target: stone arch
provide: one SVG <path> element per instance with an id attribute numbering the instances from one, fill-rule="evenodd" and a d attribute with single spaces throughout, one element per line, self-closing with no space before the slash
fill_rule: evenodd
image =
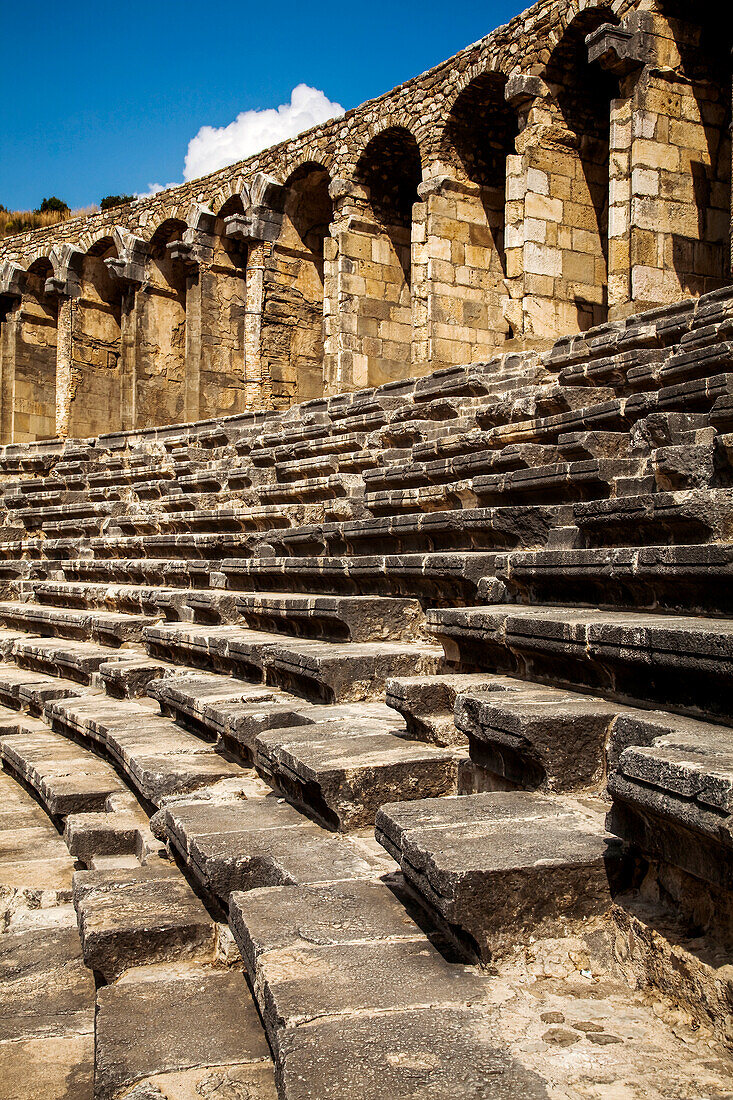
<path id="1" fill-rule="evenodd" d="M 118 277 L 116 264 L 107 262 L 125 259 L 120 253 L 123 247 L 124 231 L 119 227 L 106 226 L 80 235 L 78 247 L 67 252 L 61 267 L 67 274 L 67 290 L 79 288 L 70 304 L 71 346 L 69 387 L 64 399 L 68 402 L 68 433 L 75 437 L 85 437 L 121 429 L 124 391 L 124 369 L 122 339 L 124 284 Z"/>
<path id="2" fill-rule="evenodd" d="M 485 257 L 490 263 L 497 262 L 502 273 L 506 275 L 505 236 L 505 216 L 507 157 L 514 154 L 518 127 L 516 111 L 505 101 L 507 77 L 497 70 L 482 69 L 466 82 L 453 99 L 442 130 L 439 159 L 442 164 L 450 165 L 458 178 L 478 189 L 477 196 L 485 215 L 473 224 L 482 224 L 488 232 L 488 238 L 474 230 L 474 236 L 481 235 L 484 241 L 474 241 L 481 247 L 490 247 L 495 257 Z"/>
<path id="3" fill-rule="evenodd" d="M 603 24 L 616 24 L 618 20 L 611 4 L 585 5 L 573 4 L 563 31 L 556 37 L 541 75 L 550 93 L 555 113 L 555 126 L 548 137 L 555 148 L 558 174 L 566 177 L 562 227 L 571 234 L 571 246 L 562 250 L 562 273 L 563 293 L 567 294 L 577 310 L 579 327 L 583 329 L 607 320 L 608 311 L 608 235 L 611 103 L 619 94 L 618 77 L 588 62 L 586 38 Z"/>
<path id="4" fill-rule="evenodd" d="M 185 416 L 186 307 L 187 269 L 171 255 L 170 244 L 181 240 L 187 226 L 180 217 L 168 216 L 156 226 L 148 242 L 144 281 L 137 288 L 135 297 L 134 416 L 135 426 L 141 428 L 180 422 Z"/>
<path id="5" fill-rule="evenodd" d="M 731 100 L 733 32 L 733 13 L 729 6 L 699 0 L 694 4 L 677 0 L 654 0 L 650 13 L 657 46 L 658 67 L 678 71 L 680 79 L 674 88 L 680 101 L 678 113 L 672 102 L 670 116 L 664 121 L 669 130 L 668 143 L 680 156 L 679 171 L 667 170 L 660 175 L 661 193 L 674 196 L 667 201 L 670 224 L 675 223 L 664 265 L 677 274 L 683 291 L 700 294 L 729 282 L 731 271 Z"/>
<path id="6" fill-rule="evenodd" d="M 331 177 L 335 176 L 335 156 L 328 150 L 312 144 L 308 144 L 291 153 L 286 153 L 278 167 L 278 176 L 281 183 L 285 185 L 301 170 L 312 165 L 317 165 Z"/>
<path id="7" fill-rule="evenodd" d="M 56 371 L 58 340 L 58 297 L 47 290 L 48 282 L 54 275 L 50 257 L 42 255 L 34 259 L 23 274 L 22 289 L 17 312 L 18 328 L 15 346 L 12 405 L 12 426 L 9 430 L 14 442 L 53 438 L 56 433 Z M 8 434 L 8 425 L 4 426 L 4 434 Z"/>
<path id="8" fill-rule="evenodd" d="M 334 216 L 333 203 L 329 192 L 331 177 L 322 161 L 302 161 L 287 177 L 278 194 L 281 217 L 267 277 L 263 301 L 262 350 L 270 380 L 275 405 L 321 397 L 324 389 L 324 310 L 327 256 L 327 248 L 330 244 L 330 227 Z"/>
<path id="9" fill-rule="evenodd" d="M 357 182 L 366 188 L 371 214 L 391 239 L 409 284 L 411 262 L 409 244 L 409 232 L 412 222 L 412 207 L 419 198 L 417 189 L 422 179 L 422 158 L 417 140 L 408 128 L 395 124 L 380 127 L 366 145 L 356 165 Z"/>

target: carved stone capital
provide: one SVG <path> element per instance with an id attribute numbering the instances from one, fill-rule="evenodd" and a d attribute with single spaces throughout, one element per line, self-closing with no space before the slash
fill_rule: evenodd
<path id="1" fill-rule="evenodd" d="M 505 88 L 505 101 L 517 111 L 527 111 L 536 100 L 547 98 L 550 94 L 547 86 L 540 76 L 530 74 L 516 73 L 508 78 Z"/>
<path id="2" fill-rule="evenodd" d="M 585 38 L 589 62 L 598 64 L 603 68 L 620 77 L 624 77 L 644 66 L 647 59 L 647 52 L 640 34 L 627 27 L 603 24 Z"/>
<path id="3" fill-rule="evenodd" d="M 3 261 L 0 265 L 0 296 L 18 301 L 22 296 L 25 286 L 27 278 L 27 272 L 18 264 L 12 261 Z"/>

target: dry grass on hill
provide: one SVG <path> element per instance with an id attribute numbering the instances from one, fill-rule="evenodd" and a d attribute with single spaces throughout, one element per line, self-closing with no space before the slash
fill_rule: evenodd
<path id="1" fill-rule="evenodd" d="M 12 211 L 0 210 L 0 238 L 41 228 L 50 226 L 69 219 L 94 213 L 99 209 L 95 204 L 87 207 L 65 213 L 57 211 L 40 212 L 34 211 Z"/>

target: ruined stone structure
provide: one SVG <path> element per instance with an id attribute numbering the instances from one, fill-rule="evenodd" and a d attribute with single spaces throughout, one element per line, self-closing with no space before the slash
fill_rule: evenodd
<path id="1" fill-rule="evenodd" d="M 730 37 L 728 23 L 707 3 L 542 3 L 432 72 L 340 119 L 234 168 L 117 211 L 6 241 L 2 257 L 0 515 L 0 1097 L 12 1100 L 725 1100 L 733 1094 L 733 550 L 733 287 L 730 275 Z"/>
<path id="2" fill-rule="evenodd" d="M 337 119 L 239 164 L 126 207 L 6 240 L 0 246 L 1 440 L 9 442 L 127 430 L 298 402 L 423 374 L 517 348 L 545 348 L 562 335 L 727 285 L 730 275 L 732 77 L 730 19 L 702 0 L 692 16 L 684 0 L 545 1 L 428 73 Z"/>

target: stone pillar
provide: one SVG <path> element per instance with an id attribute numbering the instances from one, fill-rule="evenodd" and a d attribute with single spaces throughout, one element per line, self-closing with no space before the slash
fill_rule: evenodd
<path id="1" fill-rule="evenodd" d="M 441 174 L 425 181 L 417 188 L 422 201 L 414 206 L 412 248 L 413 373 L 451 365 L 482 361 L 491 356 L 507 339 L 510 331 L 503 312 L 507 296 L 503 255 L 504 209 L 492 211 L 487 188 Z"/>
<path id="2" fill-rule="evenodd" d="M 272 400 L 272 388 L 269 363 L 262 353 L 262 330 L 264 297 L 265 273 L 272 251 L 272 246 L 268 241 L 251 242 L 247 252 L 247 270 L 245 332 L 245 404 L 247 409 L 270 408 Z"/>
<path id="3" fill-rule="evenodd" d="M 61 288 L 55 288 L 58 300 L 58 325 L 56 375 L 56 436 L 63 439 L 68 437 L 69 432 L 71 401 L 73 396 L 73 345 L 75 298 L 69 294 L 63 293 Z M 56 280 L 48 280 L 55 284 Z"/>
<path id="4" fill-rule="evenodd" d="M 632 233 L 634 198 L 633 158 L 635 124 L 634 120 L 636 88 L 644 63 L 644 59 L 639 40 L 628 27 L 605 24 L 587 37 L 589 63 L 599 65 L 619 79 L 621 96 L 611 102 L 611 116 L 609 160 L 608 275 L 608 311 L 610 320 L 619 319 L 636 311 L 633 300 L 632 279 Z"/>
<path id="5" fill-rule="evenodd" d="M 327 338 L 324 386 L 326 395 L 355 390 L 411 375 L 413 323 L 410 289 L 400 257 L 409 257 L 412 247 L 411 230 L 394 228 L 389 231 L 375 221 L 369 209 L 367 189 L 352 181 L 336 178 L 329 187 L 334 206 L 334 221 L 331 227 L 331 244 L 327 244 L 326 262 L 330 265 L 327 292 Z"/>
<path id="6" fill-rule="evenodd" d="M 562 234 L 563 202 L 559 195 L 558 177 L 571 178 L 574 168 L 567 156 L 549 140 L 555 136 L 555 119 L 549 90 L 541 78 L 533 74 L 516 74 L 507 81 L 505 97 L 517 114 L 519 130 L 516 142 L 516 154 L 507 157 L 505 225 L 506 268 L 508 297 L 504 309 L 505 318 L 512 334 L 522 343 L 532 346 L 549 345 L 561 332 L 574 331 L 577 326 L 577 314 L 569 312 L 558 292 L 562 273 L 562 249 L 566 234 Z"/>
<path id="7" fill-rule="evenodd" d="M 265 409 L 273 407 L 273 393 L 270 363 L 263 346 L 263 332 L 267 273 L 272 265 L 273 245 L 279 232 L 280 213 L 260 205 L 250 208 L 246 215 L 236 215 L 225 219 L 225 234 L 228 239 L 239 243 L 246 258 L 246 286 L 244 332 L 244 357 L 245 409 Z"/>
<path id="8" fill-rule="evenodd" d="M 359 302 L 367 293 L 366 279 L 359 272 L 359 261 L 372 259 L 372 241 L 378 228 L 367 216 L 368 197 L 365 189 L 352 181 L 337 179 L 331 182 L 330 195 L 334 204 L 334 220 L 331 227 L 330 242 L 326 242 L 326 262 L 331 265 L 331 283 L 326 310 L 326 362 L 324 370 L 324 395 L 328 396 L 365 387 L 368 383 L 368 355 L 359 338 Z"/>
<path id="9" fill-rule="evenodd" d="M 191 420 L 241 412 L 245 406 L 245 323 L 246 293 L 244 272 L 234 267 L 215 236 L 215 216 L 206 211 L 196 226 L 187 230 L 183 240 L 167 245 L 170 258 L 185 265 L 188 271 L 186 282 L 186 317 L 185 418 Z"/>
<path id="10" fill-rule="evenodd" d="M 5 444 L 13 442 L 14 434 L 14 398 L 16 353 L 20 322 L 20 299 L 5 299 L 6 304 L 2 311 L 0 325 L 0 443 Z M 2 308 L 2 300 L 0 300 L 0 308 Z"/>
<path id="11" fill-rule="evenodd" d="M 612 147 L 611 242 L 610 261 L 612 288 L 610 315 L 617 317 L 673 302 L 684 296 L 700 294 L 725 284 L 729 278 L 730 201 L 725 181 L 716 179 L 710 144 L 717 131 L 721 140 L 729 140 L 722 127 L 726 101 L 714 103 L 705 81 L 697 88 L 694 77 L 685 71 L 681 50 L 704 61 L 698 40 L 699 28 L 675 21 L 676 40 L 666 19 L 651 12 L 633 12 L 620 27 L 604 26 L 588 38 L 589 56 L 620 76 L 624 104 L 616 105 Z"/>

